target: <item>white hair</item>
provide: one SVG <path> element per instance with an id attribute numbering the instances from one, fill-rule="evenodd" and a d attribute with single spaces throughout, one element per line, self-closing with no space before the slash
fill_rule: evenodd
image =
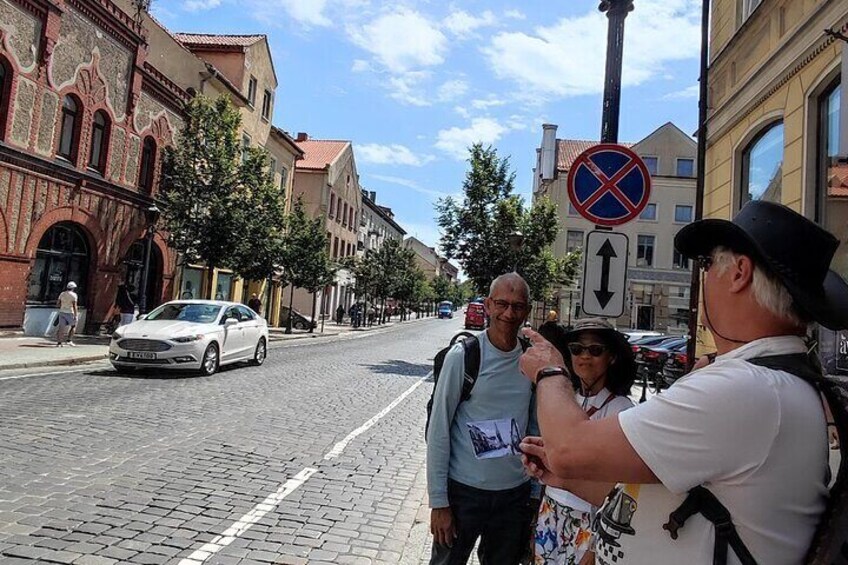
<path id="1" fill-rule="evenodd" d="M 809 323 L 798 313 L 791 295 L 781 281 L 755 262 L 752 283 L 753 296 L 758 304 L 772 314 L 785 321 L 797 326 L 805 326 Z M 736 253 L 725 247 L 719 246 L 714 249 L 713 254 L 714 265 L 720 275 L 725 273 L 730 264 L 743 254 Z"/>
<path id="2" fill-rule="evenodd" d="M 501 275 L 494 279 L 490 285 L 489 292 L 489 297 L 493 296 L 495 290 L 498 285 L 506 281 L 515 282 L 522 287 L 525 297 L 529 302 L 530 296 L 530 291 L 528 283 L 516 272 L 509 272 Z"/>

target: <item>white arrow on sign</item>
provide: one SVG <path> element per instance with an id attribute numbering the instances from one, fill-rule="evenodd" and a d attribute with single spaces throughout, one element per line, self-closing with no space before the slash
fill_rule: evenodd
<path id="1" fill-rule="evenodd" d="M 596 230 L 588 234 L 584 251 L 585 261 L 583 272 L 582 299 L 582 308 L 584 313 L 593 316 L 614 318 L 622 315 L 624 311 L 628 254 L 628 238 L 625 234 L 611 231 Z"/>

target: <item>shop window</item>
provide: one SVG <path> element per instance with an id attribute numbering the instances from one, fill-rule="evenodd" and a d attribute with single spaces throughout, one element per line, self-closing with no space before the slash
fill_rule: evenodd
<path id="1" fill-rule="evenodd" d="M 741 191 L 740 207 L 752 200 L 764 200 L 772 202 L 781 202 L 782 187 L 782 168 L 784 149 L 784 129 L 783 122 L 779 121 L 768 126 L 755 137 L 742 151 Z"/>
<path id="2" fill-rule="evenodd" d="M 690 158 L 681 158 L 677 160 L 677 168 L 676 173 L 678 177 L 694 177 L 694 160 Z"/>
<path id="3" fill-rule="evenodd" d="M 80 123 L 80 119 L 82 108 L 77 98 L 71 95 L 66 95 L 63 100 L 61 114 L 60 133 L 58 155 L 74 163 L 76 162 L 77 149 L 79 137 Z"/>
<path id="4" fill-rule="evenodd" d="M 675 214 L 674 221 L 677 223 L 691 223 L 693 216 L 693 207 L 690 205 L 675 205 Z"/>
<path id="5" fill-rule="evenodd" d="M 142 146 L 141 164 L 139 172 L 138 187 L 148 193 L 152 193 L 155 170 L 156 152 L 156 143 L 152 137 L 148 136 L 144 140 Z"/>
<path id="6" fill-rule="evenodd" d="M 643 156 L 642 159 L 646 166 L 650 175 L 655 177 L 658 173 L 658 157 L 652 156 Z"/>
<path id="7" fill-rule="evenodd" d="M 233 273 L 227 273 L 219 272 L 216 279 L 216 285 L 215 300 L 222 300 L 227 301 L 231 300 L 231 296 L 233 279 Z"/>
<path id="8" fill-rule="evenodd" d="M 98 110 L 94 115 L 92 125 L 91 139 L 88 164 L 89 168 L 104 174 L 106 167 L 106 158 L 109 139 L 109 120 L 107 114 L 102 110 Z"/>
<path id="9" fill-rule="evenodd" d="M 576 230 L 568 230 L 566 237 L 566 252 L 572 252 L 583 248 L 584 242 L 584 232 Z"/>
<path id="10" fill-rule="evenodd" d="M 640 220 L 655 221 L 657 220 L 657 205 L 654 203 L 648 203 L 640 214 Z"/>
<path id="11" fill-rule="evenodd" d="M 12 77 L 11 66 L 4 58 L 0 57 L 0 139 L 3 139 L 3 135 L 5 131 L 6 118 L 10 110 L 10 102 Z"/>
<path id="12" fill-rule="evenodd" d="M 180 298 L 186 300 L 203 298 L 201 295 L 202 284 L 204 273 L 202 269 L 186 267 L 183 271 L 180 295 Z"/>
<path id="13" fill-rule="evenodd" d="M 655 243 L 655 236 L 651 235 L 638 235 L 637 244 L 637 267 L 649 267 L 653 266 L 653 262 Z"/>
<path id="14" fill-rule="evenodd" d="M 251 75 L 249 79 L 248 92 L 248 98 L 250 105 L 255 107 L 257 90 L 257 85 L 258 83 L 256 78 Z"/>
<path id="15" fill-rule="evenodd" d="M 27 302 L 33 304 L 54 305 L 60 293 L 64 291 L 68 282 L 73 281 L 78 285 L 76 291 L 79 297 L 79 306 L 86 305 L 86 292 L 89 265 L 91 261 L 90 250 L 85 235 L 80 227 L 70 222 L 61 222 L 48 229 L 39 242 L 36 252 L 36 256 L 29 279 Z"/>

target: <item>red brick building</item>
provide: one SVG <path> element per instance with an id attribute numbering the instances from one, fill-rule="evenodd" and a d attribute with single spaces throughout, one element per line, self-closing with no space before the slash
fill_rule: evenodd
<path id="1" fill-rule="evenodd" d="M 139 286 L 147 210 L 153 203 L 160 165 L 161 150 L 181 128 L 180 108 L 190 95 L 147 61 L 147 33 L 135 20 L 109 0 L 0 0 L 0 328 L 22 328 L 39 336 L 50 329 L 56 297 L 70 279 L 77 283 L 85 326 L 90 332 L 108 319 L 120 280 Z M 148 295 L 153 305 L 171 296 L 175 259 L 159 234 L 155 235 Z"/>

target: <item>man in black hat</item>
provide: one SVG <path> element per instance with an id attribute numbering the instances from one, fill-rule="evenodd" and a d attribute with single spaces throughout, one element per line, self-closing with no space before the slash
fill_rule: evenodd
<path id="1" fill-rule="evenodd" d="M 820 396 L 812 386 L 789 373 L 756 365 L 763 357 L 806 353 L 805 335 L 811 321 L 837 331 L 848 327 L 848 285 L 828 268 L 839 241 L 811 221 L 785 207 L 760 201 L 748 204 L 732 222 L 712 219 L 693 223 L 679 231 L 674 244 L 683 255 L 696 260 L 702 273 L 703 301 L 701 320 L 713 335 L 718 353 L 715 362 L 680 379 L 668 392 L 613 418 L 590 422 L 575 401 L 560 352 L 532 332 L 533 346 L 522 358 L 521 369 L 537 386 L 537 409 L 542 438 L 527 438 L 521 445 L 532 472 L 544 469 L 564 478 L 620 482 L 595 520 L 598 564 L 714 563 L 715 528 L 700 515 L 691 518 L 673 540 L 663 526 L 693 488 L 705 486 L 729 511 L 735 529 L 757 564 L 796 564 L 802 562 L 826 503 L 828 455 L 826 420 Z"/>

